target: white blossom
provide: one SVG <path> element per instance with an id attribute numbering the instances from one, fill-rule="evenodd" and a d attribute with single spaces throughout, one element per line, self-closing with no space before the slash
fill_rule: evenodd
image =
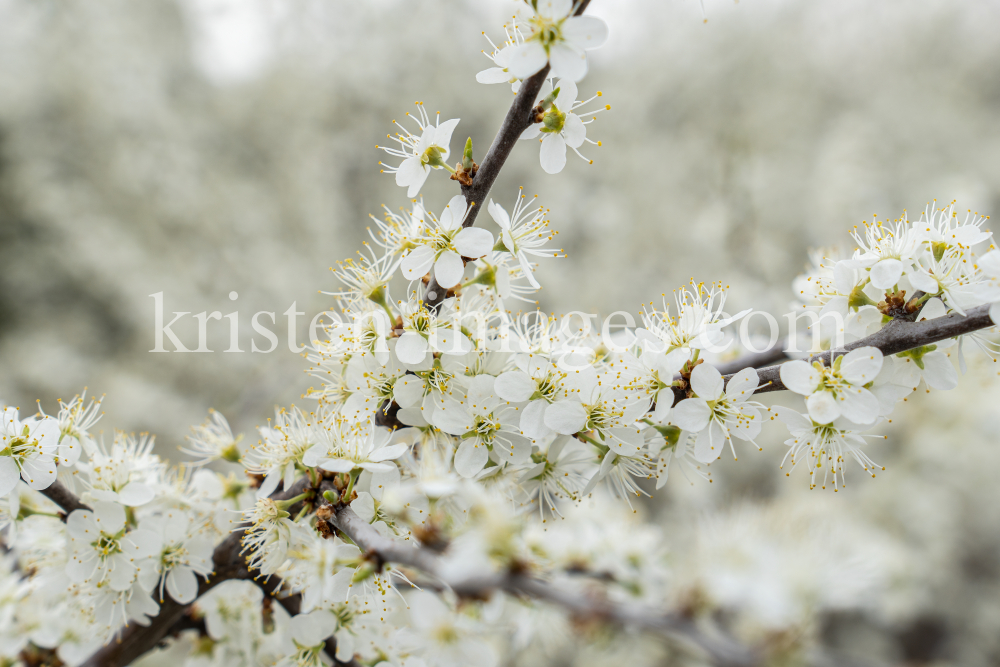
<path id="1" fill-rule="evenodd" d="M 396 166 L 391 166 L 380 163 L 388 173 L 395 174 L 396 185 L 407 188 L 407 197 L 412 198 L 418 194 L 432 169 L 448 168 L 447 161 L 450 154 L 450 143 L 452 134 L 460 119 L 451 119 L 442 123 L 438 114 L 435 123 L 431 123 L 422 103 L 417 102 L 418 116 L 409 113 L 405 115 L 416 123 L 419 134 L 412 133 L 400 124 L 393 121 L 402 132 L 397 132 L 395 137 L 386 136 L 399 144 L 399 148 L 379 147 L 393 157 L 402 158 L 402 162 Z"/>
<path id="2" fill-rule="evenodd" d="M 55 455 L 60 437 L 59 424 L 54 418 L 37 418 L 18 419 L 18 408 L 6 407 L 3 412 L 0 429 L 0 497 L 7 496 L 14 488 L 20 478 L 33 489 L 39 490 L 49 487 L 56 479 L 56 468 Z"/>
<path id="3" fill-rule="evenodd" d="M 875 380 L 882 366 L 882 352 L 875 347 L 861 347 L 836 358 L 832 366 L 827 366 L 817 361 L 812 364 L 799 360 L 789 362 L 780 366 L 780 377 L 786 388 L 807 397 L 806 404 L 810 415 L 816 423 L 827 424 L 842 416 L 857 424 L 872 424 L 879 415 L 879 401 L 865 386 Z"/>

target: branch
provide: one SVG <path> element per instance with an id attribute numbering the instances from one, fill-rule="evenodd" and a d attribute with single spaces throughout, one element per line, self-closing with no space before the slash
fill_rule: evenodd
<path id="1" fill-rule="evenodd" d="M 506 160 L 523 132 L 534 123 L 533 110 L 537 96 L 549 73 L 550 67 L 547 63 L 539 72 L 524 80 L 508 112 L 483 161 L 469 186 L 462 185 L 461 190 L 471 208 L 463 223 L 463 227 L 472 226 Z M 439 286 L 434 276 L 432 276 L 425 292 L 424 303 L 430 307 L 435 307 L 445 299 L 447 291 Z M 579 0 L 573 13 L 574 17 L 583 14 L 591 0 Z"/>
<path id="2" fill-rule="evenodd" d="M 995 326 L 989 315 L 990 303 L 969 310 L 966 316 L 955 313 L 942 317 L 918 322 L 910 322 L 903 319 L 894 319 L 877 332 L 869 336 L 847 344 L 843 347 L 833 351 L 828 351 L 809 357 L 808 362 L 819 361 L 830 366 L 832 354 L 839 356 L 857 348 L 868 346 L 876 347 L 886 356 L 891 355 L 983 329 L 991 328 Z M 754 393 L 763 393 L 784 390 L 786 389 L 780 378 L 780 364 L 759 370 L 758 374 L 762 386 Z M 734 374 L 724 376 L 727 384 Z"/>
<path id="3" fill-rule="evenodd" d="M 710 655 L 716 664 L 731 667 L 750 667 L 758 663 L 757 656 L 750 650 L 725 637 L 718 636 L 710 637 L 697 628 L 693 620 L 682 615 L 634 605 L 617 603 L 604 598 L 558 588 L 543 580 L 523 574 L 513 573 L 485 573 L 460 579 L 449 576 L 442 566 L 439 555 L 429 549 L 390 539 L 382 536 L 348 506 L 342 506 L 337 509 L 333 520 L 337 528 L 353 540 L 358 547 L 382 560 L 416 568 L 436 579 L 462 597 L 481 598 L 496 589 L 549 602 L 563 608 L 577 618 L 585 620 L 596 620 L 671 636 L 695 645 Z"/>
<path id="4" fill-rule="evenodd" d="M 63 511 L 60 517 L 63 522 L 65 522 L 69 514 L 76 510 L 92 510 L 89 506 L 85 504 L 63 484 L 57 480 L 48 487 L 40 491 L 46 497 L 60 507 Z"/>

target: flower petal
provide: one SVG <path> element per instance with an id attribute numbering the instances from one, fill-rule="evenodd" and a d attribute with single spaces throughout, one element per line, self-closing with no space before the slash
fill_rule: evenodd
<path id="1" fill-rule="evenodd" d="M 471 227 L 462 230 L 456 236 L 453 242 L 454 247 L 462 256 L 475 259 L 487 255 L 491 250 L 494 244 L 494 239 L 492 234 L 483 228 Z"/>
<path id="2" fill-rule="evenodd" d="M 464 274 L 465 266 L 464 262 L 457 252 L 449 250 L 443 252 L 434 264 L 434 275 L 440 287 L 447 289 L 455 286 L 460 282 Z"/>
<path id="3" fill-rule="evenodd" d="M 540 158 L 540 165 L 546 173 L 555 174 L 561 172 L 566 163 L 566 143 L 564 138 L 559 134 L 549 133 L 544 136 L 541 143 Z"/>
<path id="4" fill-rule="evenodd" d="M 577 433 L 586 425 L 588 415 L 581 403 L 573 400 L 566 400 L 551 404 L 546 408 L 544 420 L 547 427 L 559 434 L 570 435 Z"/>

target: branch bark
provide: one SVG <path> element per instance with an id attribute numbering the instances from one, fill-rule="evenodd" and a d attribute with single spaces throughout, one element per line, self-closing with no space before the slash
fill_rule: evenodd
<path id="1" fill-rule="evenodd" d="M 92 510 L 89 506 L 85 504 L 63 484 L 57 480 L 47 488 L 39 491 L 64 511 L 60 517 L 63 522 L 65 522 L 69 514 L 76 510 Z"/>
<path id="2" fill-rule="evenodd" d="M 918 322 L 911 322 L 904 319 L 894 319 L 872 335 L 847 344 L 843 347 L 833 351 L 828 351 L 809 357 L 808 362 L 821 361 L 826 365 L 830 365 L 832 355 L 840 356 L 852 350 L 867 346 L 877 347 L 886 356 L 995 326 L 989 316 L 990 304 L 969 310 L 966 316 L 955 313 L 942 317 Z M 780 364 L 763 368 L 757 372 L 762 384 L 755 394 L 786 390 L 780 378 Z M 735 373 L 723 377 L 727 383 Z"/>
<path id="3" fill-rule="evenodd" d="M 620 604 L 607 599 L 557 587 L 539 578 L 517 573 L 485 573 L 460 579 L 450 576 L 442 566 L 440 556 L 434 551 L 382 536 L 348 506 L 341 506 L 335 511 L 334 522 L 338 529 L 353 540 L 362 551 L 374 554 L 383 561 L 416 568 L 462 597 L 480 598 L 496 590 L 546 601 L 562 608 L 579 620 L 596 620 L 673 637 L 697 647 L 707 653 L 716 664 L 728 667 L 751 667 L 758 664 L 758 657 L 753 651 L 724 636 L 710 636 L 700 629 L 692 619 L 680 614 L 634 605 Z"/>

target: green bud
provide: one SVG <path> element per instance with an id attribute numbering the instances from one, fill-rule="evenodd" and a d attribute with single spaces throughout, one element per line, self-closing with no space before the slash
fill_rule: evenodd
<path id="1" fill-rule="evenodd" d="M 560 88 L 557 87 L 545 98 L 543 100 L 540 104 L 543 110 L 547 110 L 554 102 L 560 92 Z"/>
<path id="2" fill-rule="evenodd" d="M 464 169 L 468 171 L 472 169 L 474 163 L 473 156 L 473 146 L 471 136 L 467 140 L 463 154 L 463 160 L 462 164 Z"/>
<path id="3" fill-rule="evenodd" d="M 323 496 L 329 503 L 334 504 L 338 503 L 340 499 L 340 495 L 331 490 L 327 490 L 323 492 Z"/>

